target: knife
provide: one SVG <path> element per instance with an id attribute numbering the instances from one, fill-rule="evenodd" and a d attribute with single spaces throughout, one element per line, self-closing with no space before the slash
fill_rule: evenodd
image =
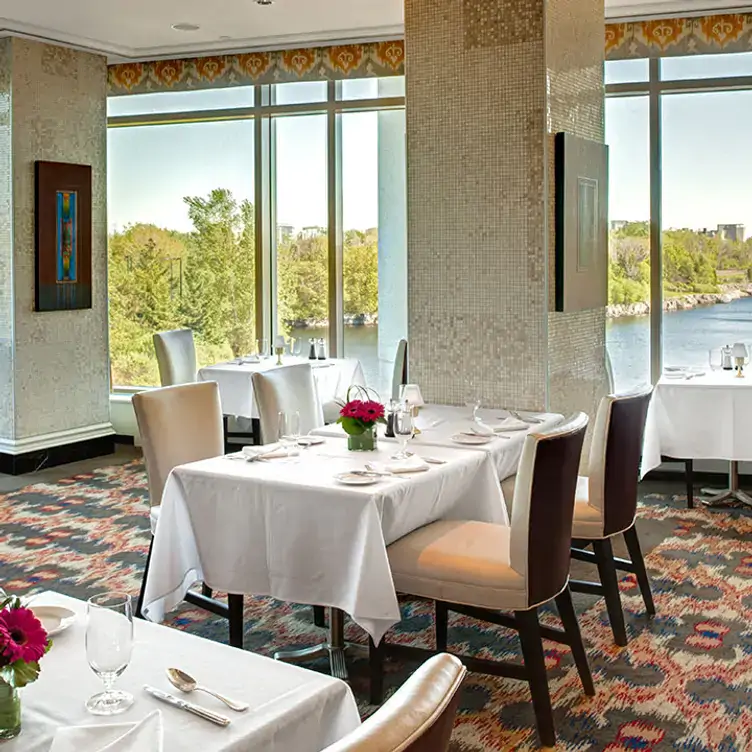
<path id="1" fill-rule="evenodd" d="M 227 726 L 232 722 L 229 718 L 187 701 L 183 700 L 163 691 L 148 685 L 144 685 L 144 690 L 156 698 L 166 703 L 194 714 L 204 719 L 221 726 Z"/>

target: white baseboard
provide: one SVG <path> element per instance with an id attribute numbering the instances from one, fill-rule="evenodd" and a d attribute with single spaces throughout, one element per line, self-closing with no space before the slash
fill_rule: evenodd
<path id="1" fill-rule="evenodd" d="M 45 434 L 14 440 L 0 438 L 0 453 L 16 455 L 53 448 L 58 446 L 90 440 L 115 434 L 111 422 L 99 424 Z"/>

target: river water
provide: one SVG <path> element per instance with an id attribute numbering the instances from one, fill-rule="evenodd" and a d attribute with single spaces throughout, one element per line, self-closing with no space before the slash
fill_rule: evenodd
<path id="1" fill-rule="evenodd" d="M 708 350 L 741 341 L 752 346 L 752 297 L 745 297 L 729 303 L 663 313 L 664 364 L 709 367 Z M 607 344 L 612 363 L 616 390 L 625 390 L 650 381 L 650 355 L 649 351 L 650 333 L 649 316 L 611 318 L 607 322 Z M 346 328 L 345 341 L 345 356 L 359 359 L 363 366 L 367 382 L 381 392 L 387 393 L 391 370 L 391 364 L 378 361 L 378 326 L 355 326 Z M 326 329 L 300 329 L 295 336 L 308 337 L 329 336 Z"/>

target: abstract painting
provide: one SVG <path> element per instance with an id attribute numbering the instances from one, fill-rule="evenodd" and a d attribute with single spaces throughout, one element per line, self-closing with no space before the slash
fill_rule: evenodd
<path id="1" fill-rule="evenodd" d="M 35 217 L 36 249 L 36 274 L 35 311 L 47 311 L 91 308 L 91 170 L 90 166 L 37 161 L 35 165 L 36 190 Z"/>

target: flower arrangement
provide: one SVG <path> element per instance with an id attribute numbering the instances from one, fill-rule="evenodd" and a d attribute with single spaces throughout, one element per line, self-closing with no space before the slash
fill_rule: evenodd
<path id="1" fill-rule="evenodd" d="M 351 449 L 366 450 L 373 450 L 375 446 L 375 428 L 378 423 L 386 424 L 384 406 L 379 401 L 372 399 L 368 389 L 364 387 L 356 386 L 348 388 L 347 400 L 341 408 L 339 417 L 337 421 L 348 435 L 348 444 Z M 359 399 L 350 399 L 351 390 L 355 390 Z"/>

